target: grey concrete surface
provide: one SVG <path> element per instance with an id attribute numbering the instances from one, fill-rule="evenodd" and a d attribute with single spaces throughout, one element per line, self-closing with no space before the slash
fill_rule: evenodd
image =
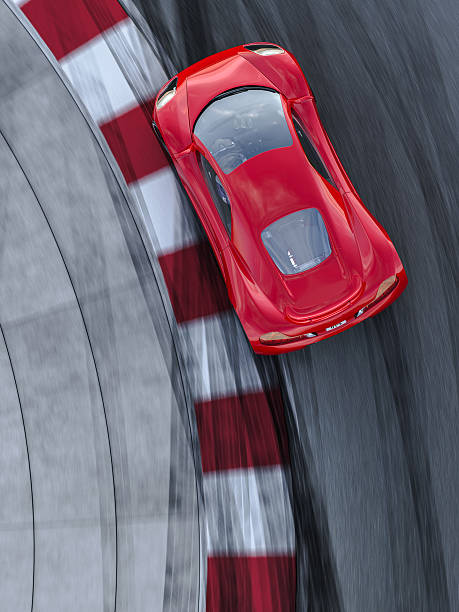
<path id="1" fill-rule="evenodd" d="M 391 235 L 405 265 L 410 283 L 404 295 L 388 310 L 351 331 L 281 359 L 257 360 L 269 379 L 277 371 L 286 392 L 295 497 L 298 556 L 298 610 L 388 611 L 459 610 L 458 438 L 459 424 L 457 376 L 458 356 L 457 266 L 458 262 L 458 43 L 459 8 L 457 2 L 331 0 L 298 2 L 201 0 L 192 4 L 177 0 L 170 9 L 162 0 L 136 0 L 166 50 L 174 49 L 178 69 L 211 53 L 245 42 L 267 39 L 285 45 L 296 55 L 315 93 L 321 117 L 346 168 L 366 204 Z"/>
<path id="2" fill-rule="evenodd" d="M 2 399 L 0 403 L 0 472 L 2 476 L 0 515 L 0 566 L 2 575 L 0 596 L 2 601 L 8 602 L 9 610 L 30 610 L 33 585 L 34 548 L 32 501 L 27 447 L 20 405 L 9 357 L 2 335 L 0 359 L 0 383 Z"/>
<path id="3" fill-rule="evenodd" d="M 0 603 L 1 612 L 83 610 L 197 610 L 199 593 L 200 551 L 196 477 L 189 431 L 185 416 L 185 399 L 165 312 L 149 256 L 130 209 L 125 188 L 61 78 L 10 8 L 0 1 L 0 276 L 0 388 Z"/>

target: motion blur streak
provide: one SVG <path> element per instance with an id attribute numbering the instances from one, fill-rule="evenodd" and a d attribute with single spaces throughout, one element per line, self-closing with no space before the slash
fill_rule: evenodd
<path id="1" fill-rule="evenodd" d="M 458 206 L 459 40 L 457 36 L 459 5 L 453 0 L 431 1 L 290 0 L 280 3 L 273 0 L 199 1 L 195 3 L 137 0 L 147 20 L 180 69 L 206 55 L 244 42 L 266 40 L 287 47 L 298 58 L 317 99 L 319 112 L 341 160 L 368 208 L 389 232 L 404 263 L 410 284 L 403 297 L 385 312 L 346 333 L 275 361 L 292 408 L 287 414 L 297 535 L 298 609 L 306 610 L 303 597 L 309 598 L 309 609 L 358 611 L 417 610 L 459 610 L 457 579 L 459 572 L 459 478 L 457 444 L 459 426 L 457 374 L 458 362 Z"/>

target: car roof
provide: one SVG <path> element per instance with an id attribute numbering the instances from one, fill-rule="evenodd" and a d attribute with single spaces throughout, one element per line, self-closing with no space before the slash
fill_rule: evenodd
<path id="1" fill-rule="evenodd" d="M 321 210 L 328 201 L 331 192 L 338 194 L 335 189 L 312 167 L 299 141 L 289 115 L 284 105 L 284 112 L 287 124 L 292 136 L 291 145 L 267 150 L 248 159 L 231 172 L 225 174 L 214 159 L 213 160 L 223 185 L 227 190 L 231 203 L 234 233 L 234 241 L 238 240 L 238 229 L 242 232 L 244 225 L 260 236 L 262 230 L 276 220 L 290 213 L 310 207 L 315 207 Z M 211 160 L 212 154 L 207 150 L 206 155 Z"/>
<path id="2" fill-rule="evenodd" d="M 264 152 L 246 161 L 229 174 L 224 176 L 224 183 L 229 192 L 234 216 L 241 222 L 252 226 L 255 232 L 259 233 L 274 221 L 292 212 L 310 207 L 322 208 L 330 192 L 330 186 L 311 166 L 299 144 L 294 140 L 292 145 Z"/>

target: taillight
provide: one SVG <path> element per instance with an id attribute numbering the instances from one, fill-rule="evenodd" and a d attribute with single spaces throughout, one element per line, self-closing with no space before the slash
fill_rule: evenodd
<path id="1" fill-rule="evenodd" d="M 269 344 L 273 345 L 277 344 L 281 344 L 298 341 L 307 338 L 312 338 L 317 336 L 317 333 L 313 332 L 309 332 L 305 333 L 295 336 L 289 336 L 284 334 L 280 332 L 270 332 L 260 336 L 260 341 L 264 344 Z"/>
<path id="2" fill-rule="evenodd" d="M 392 275 L 380 284 L 375 297 L 371 302 L 360 309 L 354 316 L 357 318 L 363 314 L 369 309 L 385 298 L 395 288 L 398 283 L 398 279 L 396 275 Z"/>

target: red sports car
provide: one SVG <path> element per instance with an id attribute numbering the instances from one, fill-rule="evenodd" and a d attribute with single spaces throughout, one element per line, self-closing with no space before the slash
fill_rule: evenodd
<path id="1" fill-rule="evenodd" d="M 295 350 L 338 333 L 381 311 L 398 297 L 407 284 L 407 277 L 399 257 L 386 232 L 365 208 L 345 172 L 319 119 L 313 95 L 295 58 L 279 45 L 257 43 L 239 46 L 211 56 L 180 72 L 160 90 L 155 101 L 153 127 L 172 160 L 207 234 L 226 283 L 230 299 L 255 352 L 269 354 Z"/>

